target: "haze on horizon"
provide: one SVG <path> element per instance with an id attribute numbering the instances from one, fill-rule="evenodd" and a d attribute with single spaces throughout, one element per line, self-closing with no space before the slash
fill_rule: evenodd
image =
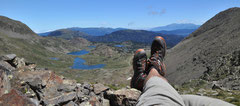
<path id="1" fill-rule="evenodd" d="M 2 0 L 0 6 L 0 15 L 2 15 L 13 19 L 18 20 L 26 24 L 37 33 L 42 32 L 64 28 L 73 27 L 105 27 L 118 28 L 118 27 L 134 29 L 144 29 L 156 27 L 170 24 L 175 23 L 191 23 L 199 25 L 203 24 L 205 22 L 218 13 L 226 9 L 233 7 L 240 7 L 240 0 L 130 0 L 75 0 L 26 0 L 22 1 L 18 0 Z"/>

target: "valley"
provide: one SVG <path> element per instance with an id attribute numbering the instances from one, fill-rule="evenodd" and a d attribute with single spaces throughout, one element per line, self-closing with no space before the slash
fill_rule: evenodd
<path id="1" fill-rule="evenodd" d="M 122 28 L 71 28 L 59 29 L 54 31 L 43 33 L 39 35 L 32 31 L 28 26 L 21 22 L 8 18 L 4 16 L 0 16 L 0 55 L 3 56 L 7 54 L 16 54 L 17 56 L 25 59 L 26 63 L 31 64 L 37 64 L 37 67 L 33 70 L 52 70 L 56 75 L 63 76 L 69 79 L 74 79 L 78 83 L 82 83 L 87 82 L 93 84 L 100 83 L 115 90 L 127 87 L 129 87 L 130 80 L 129 78 L 133 75 L 132 62 L 134 51 L 140 48 L 144 48 L 147 52 L 147 55 L 150 56 L 150 49 L 151 43 L 155 36 L 162 36 L 166 41 L 168 50 L 166 57 L 164 60 L 167 70 L 167 76 L 166 77 L 173 86 L 182 94 L 193 94 L 218 98 L 240 106 L 240 45 L 240 23 L 240 8 L 237 7 L 228 9 L 219 13 L 202 25 L 200 26 L 189 24 L 185 26 L 191 26 L 191 28 L 184 27 L 181 29 L 173 29 L 175 26 L 160 27 L 149 30 L 137 30 Z M 17 70 L 25 70 L 20 67 L 16 67 Z M 7 61 L 11 66 L 13 58 L 11 61 Z"/>

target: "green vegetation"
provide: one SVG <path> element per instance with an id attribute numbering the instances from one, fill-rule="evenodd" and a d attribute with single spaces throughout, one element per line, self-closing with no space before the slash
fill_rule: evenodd
<path id="1" fill-rule="evenodd" d="M 38 44 L 29 42 L 25 40 L 21 39 L 14 38 L 10 38 L 5 41 L 1 42 L 5 45 L 0 47 L 2 48 L 1 49 L 0 54 L 2 55 L 12 53 L 16 54 L 20 57 L 22 57 L 26 59 L 27 61 L 32 62 L 36 62 L 37 65 L 41 67 L 47 67 L 51 68 L 55 67 L 62 68 L 68 66 L 70 66 L 72 62 L 73 58 L 70 56 L 66 56 L 62 54 L 58 54 L 53 52 L 51 52 L 47 50 L 43 47 Z M 54 57 L 60 58 L 60 61 L 54 61 L 49 58 Z"/>

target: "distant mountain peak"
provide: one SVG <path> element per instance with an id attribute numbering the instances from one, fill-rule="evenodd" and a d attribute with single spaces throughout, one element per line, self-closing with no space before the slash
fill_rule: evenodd
<path id="1" fill-rule="evenodd" d="M 127 28 L 115 28 L 101 27 L 95 27 L 83 28 L 77 27 L 73 27 L 71 28 L 67 28 L 74 31 L 78 31 L 86 33 L 93 36 L 102 36 L 106 34 L 109 34 L 113 32 L 126 29 Z"/>
<path id="2" fill-rule="evenodd" d="M 198 25 L 191 23 L 172 23 L 174 24 L 170 24 L 165 26 L 156 27 L 149 30 L 154 31 L 162 31 L 163 30 L 168 31 L 182 29 L 197 29 L 197 28 L 201 26 L 199 25 Z"/>
<path id="3" fill-rule="evenodd" d="M 62 37 L 60 38 L 70 39 L 76 37 L 82 37 L 89 36 L 89 35 L 83 32 L 70 30 L 71 29 L 58 29 L 60 30 L 53 31 L 47 34 L 49 35 L 46 36 Z"/>

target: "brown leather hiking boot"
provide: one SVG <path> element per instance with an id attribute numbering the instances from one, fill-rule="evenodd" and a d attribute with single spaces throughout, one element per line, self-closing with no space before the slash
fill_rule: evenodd
<path id="1" fill-rule="evenodd" d="M 165 38 L 163 38 L 160 36 L 156 36 L 152 43 L 151 48 L 151 56 L 148 61 L 148 68 L 147 75 L 151 69 L 151 68 L 155 68 L 159 73 L 160 75 L 165 76 L 165 69 L 166 71 L 165 64 L 163 62 L 164 56 L 165 58 L 166 48 L 166 43 L 164 39 Z"/>
<path id="2" fill-rule="evenodd" d="M 134 74 L 131 81 L 131 88 L 135 88 L 141 91 L 142 91 L 144 85 L 143 85 L 147 75 L 146 76 L 145 69 L 146 71 L 147 58 L 146 51 L 145 53 L 144 49 L 139 49 L 135 52 L 133 60 L 133 64 Z"/>

